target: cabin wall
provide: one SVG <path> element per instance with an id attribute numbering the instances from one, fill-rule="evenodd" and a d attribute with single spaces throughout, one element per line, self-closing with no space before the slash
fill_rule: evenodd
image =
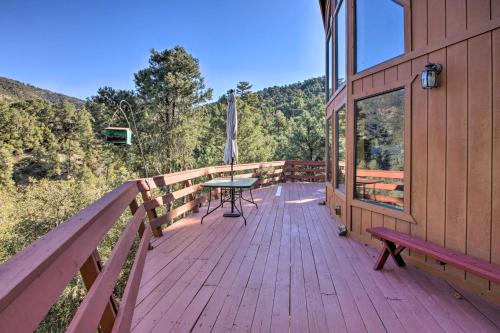
<path id="1" fill-rule="evenodd" d="M 347 195 L 341 195 L 327 182 L 327 202 L 333 215 L 335 205 L 342 205 L 340 221 L 348 226 L 350 236 L 378 247 L 379 242 L 370 238 L 365 229 L 374 226 L 383 226 L 416 236 L 500 265 L 500 0 L 415 0 L 407 3 L 405 54 L 359 73 L 353 73 L 353 30 L 354 0 L 348 0 L 348 78 L 346 89 L 329 102 L 326 111 L 327 116 L 343 104 L 335 99 L 345 99 L 347 107 Z M 405 138 L 405 190 L 405 212 L 400 212 L 353 199 L 354 165 L 354 100 L 387 91 L 399 87 L 405 87 Z M 410 252 L 409 261 L 499 300 L 500 286 L 450 267 L 437 265 L 435 261 Z M 419 74 L 429 62 L 443 64 L 443 70 L 439 76 L 440 87 L 430 90 L 421 89 Z"/>

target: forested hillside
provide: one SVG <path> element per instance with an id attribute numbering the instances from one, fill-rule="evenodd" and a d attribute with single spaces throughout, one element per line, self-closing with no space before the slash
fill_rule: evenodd
<path id="1" fill-rule="evenodd" d="M 11 79 L 0 76 L 0 101 L 17 101 L 34 100 L 38 99 L 53 103 L 60 103 L 67 102 L 74 105 L 76 108 L 81 108 L 85 102 L 79 99 L 36 87 L 29 84 L 24 83 Z"/>
<path id="2" fill-rule="evenodd" d="M 122 182 L 135 177 L 165 173 L 222 163 L 225 138 L 226 96 L 222 96 L 215 102 L 209 103 L 213 91 L 206 87 L 196 59 L 181 47 L 151 52 L 148 66 L 135 74 L 135 89 L 128 91 L 103 86 L 82 105 L 78 106 L 77 100 L 19 83 L 3 79 L 0 83 L 0 94 L 9 98 L 0 98 L 0 218 L 0 263 L 4 261 Z M 284 159 L 322 159 L 324 152 L 324 93 L 322 77 L 299 83 L 252 92 L 251 84 L 243 81 L 237 84 L 237 104 L 239 123 L 239 135 L 240 163 Z M 81 279 L 77 276 L 48 315 L 39 331 L 62 332 L 85 293 Z M 107 126 L 132 127 L 134 133 L 132 146 L 113 146 L 103 142 L 100 131 Z M 114 227 L 99 247 L 104 261 L 111 251 L 126 220 L 125 215 L 120 224 Z M 116 291 L 119 296 L 124 287 L 122 278 Z M 140 151 L 136 127 L 141 139 L 143 156 Z"/>

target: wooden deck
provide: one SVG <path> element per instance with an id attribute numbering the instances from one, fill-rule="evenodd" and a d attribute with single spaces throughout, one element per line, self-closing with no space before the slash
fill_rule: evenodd
<path id="1" fill-rule="evenodd" d="M 153 240 L 154 249 L 148 252 L 132 323 L 133 332 L 230 332 L 366 332 L 496 332 L 500 331 L 500 308 L 473 297 L 456 297 L 455 290 L 445 282 L 412 267 L 398 268 L 389 262 L 383 271 L 372 271 L 376 251 L 348 238 L 336 236 L 336 225 L 325 207 L 317 204 L 324 199 L 324 184 L 282 183 L 281 195 L 277 196 L 277 185 L 253 192 L 260 209 L 244 206 L 249 222 L 245 228 L 241 219 L 220 217 L 224 209 L 210 215 L 201 226 L 199 222 L 205 208 L 166 229 L 163 237 Z"/>

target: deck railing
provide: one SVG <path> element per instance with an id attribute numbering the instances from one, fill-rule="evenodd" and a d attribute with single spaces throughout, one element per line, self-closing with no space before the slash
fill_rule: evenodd
<path id="1" fill-rule="evenodd" d="M 68 327 L 68 332 L 95 332 L 98 326 L 105 332 L 129 332 L 143 267 L 152 235 L 161 236 L 163 225 L 171 223 L 192 211 L 197 212 L 207 197 L 200 184 L 207 179 L 226 175 L 230 170 L 230 166 L 216 166 L 162 175 L 148 179 L 129 181 L 116 188 L 63 223 L 0 266 L 0 332 L 33 332 L 74 277 L 80 273 L 88 292 Z M 287 181 L 324 181 L 324 162 L 300 161 L 278 161 L 261 163 L 240 164 L 233 167 L 238 177 L 258 177 L 258 186 Z M 99 243 L 128 208 L 132 215 L 107 261 L 103 264 L 98 253 Z M 118 305 L 112 292 L 137 236 L 139 243 L 123 295 Z M 144 223 L 146 217 L 150 223 Z"/>

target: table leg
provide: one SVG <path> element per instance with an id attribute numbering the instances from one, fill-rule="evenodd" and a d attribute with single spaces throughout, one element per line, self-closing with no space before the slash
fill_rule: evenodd
<path id="1" fill-rule="evenodd" d="M 201 222 L 202 225 L 203 223 L 203 221 L 206 216 L 209 215 L 210 211 L 211 198 L 212 194 L 212 189 L 210 189 L 209 194 L 208 205 L 206 214 L 202 217 Z"/>
<path id="2" fill-rule="evenodd" d="M 231 213 L 234 213 L 235 199 L 234 194 L 235 196 L 235 189 L 233 188 L 231 188 Z"/>
<path id="3" fill-rule="evenodd" d="M 245 199 L 241 194 L 241 198 L 242 200 L 252 203 L 258 210 L 258 206 L 255 202 L 253 198 L 252 190 L 250 187 L 249 192 L 250 192 L 251 200 Z"/>
<path id="4" fill-rule="evenodd" d="M 242 203 L 242 188 L 240 188 L 239 191 L 239 201 L 241 212 L 241 216 L 243 217 L 245 226 L 246 226 L 247 222 L 245 216 L 244 218 Z"/>

